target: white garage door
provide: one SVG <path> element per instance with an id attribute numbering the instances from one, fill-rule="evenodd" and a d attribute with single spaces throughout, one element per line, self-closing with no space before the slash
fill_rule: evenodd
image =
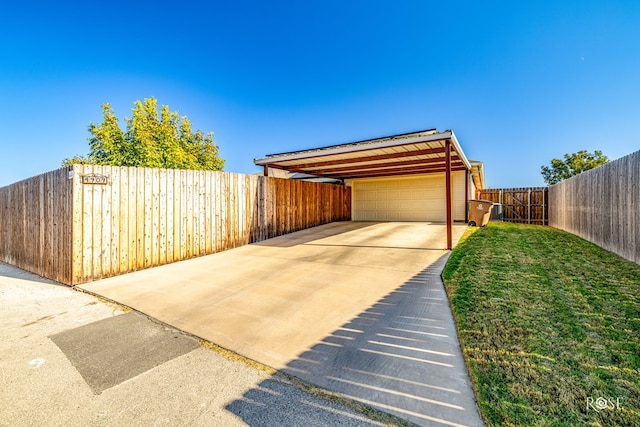
<path id="1" fill-rule="evenodd" d="M 446 212 L 444 174 L 434 174 L 412 177 L 384 178 L 352 180 L 353 219 L 364 221 L 446 221 Z M 455 173 L 453 177 L 454 219 L 464 219 L 464 173 Z"/>
<path id="2" fill-rule="evenodd" d="M 359 180 L 354 182 L 352 192 L 354 210 L 353 214 L 354 220 L 377 221 L 441 221 L 445 219 L 445 196 L 443 176 L 424 176 L 407 178 Z"/>

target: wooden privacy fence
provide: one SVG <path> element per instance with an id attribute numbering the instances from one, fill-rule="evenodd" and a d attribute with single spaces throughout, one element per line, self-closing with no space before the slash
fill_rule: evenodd
<path id="1" fill-rule="evenodd" d="M 71 284 L 73 280 L 71 268 L 72 258 L 73 201 L 72 192 L 72 181 L 68 179 L 68 171 L 63 169 L 47 173 L 4 187 L 0 188 L 0 260 L 62 283 Z"/>
<path id="2" fill-rule="evenodd" d="M 544 225 L 548 224 L 548 187 L 528 187 L 526 188 L 516 188 L 484 189 L 479 191 L 478 198 L 502 204 L 502 209 L 503 221 L 510 222 Z"/>
<path id="3" fill-rule="evenodd" d="M 597 168 L 582 173 L 550 187 L 549 192 L 550 207 L 549 212 L 549 225 L 575 234 L 623 257 L 640 264 L 640 151 L 631 154 Z"/>
<path id="4" fill-rule="evenodd" d="M 325 223 L 351 219 L 351 194 L 350 187 L 223 172 L 75 165 L 69 169 L 65 168 L 22 181 L 0 189 L 0 260 L 51 279 L 71 285 L 220 251 Z"/>

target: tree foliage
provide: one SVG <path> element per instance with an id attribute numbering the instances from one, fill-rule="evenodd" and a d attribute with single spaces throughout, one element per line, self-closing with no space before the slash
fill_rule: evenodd
<path id="1" fill-rule="evenodd" d="M 601 151 L 597 150 L 592 154 L 585 150 L 582 150 L 572 154 L 564 154 L 564 160 L 555 158 L 550 161 L 550 166 L 541 166 L 541 171 L 544 181 L 549 185 L 555 184 L 570 177 L 605 164 L 609 161 L 608 157 L 603 155 Z"/>
<path id="2" fill-rule="evenodd" d="M 98 124 L 90 123 L 88 130 L 91 135 L 88 139 L 90 151 L 87 156 L 75 156 L 62 162 L 63 167 L 73 164 L 86 164 L 184 169 L 223 170 L 224 160 L 220 158 L 212 133 L 205 134 L 199 130 L 193 131 L 191 123 L 186 116 L 179 116 L 178 112 L 173 112 L 165 105 L 158 109 L 157 100 L 152 97 L 134 103 L 131 118 L 125 118 L 126 130 L 120 129 L 120 122 L 108 103 L 102 105 L 103 121 Z"/>

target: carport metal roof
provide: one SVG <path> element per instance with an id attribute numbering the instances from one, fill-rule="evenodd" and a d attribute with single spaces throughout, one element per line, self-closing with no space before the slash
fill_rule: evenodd
<path id="1" fill-rule="evenodd" d="M 464 154 L 453 131 L 440 132 L 433 129 L 314 149 L 269 155 L 259 159 L 253 159 L 256 165 L 284 170 L 337 179 L 346 179 L 432 173 L 446 171 L 446 147 L 449 142 L 451 146 L 451 171 L 470 170 L 471 164 Z"/>
<path id="2" fill-rule="evenodd" d="M 358 178 L 382 177 L 417 174 L 445 173 L 447 240 L 447 249 L 452 249 L 452 212 L 451 171 L 470 171 L 472 166 L 462 150 L 453 131 L 438 132 L 434 129 L 415 132 L 314 149 L 269 155 L 260 159 L 254 159 L 254 164 L 264 166 L 264 175 L 268 176 L 269 168 L 273 168 L 342 180 Z M 465 193 L 468 193 L 468 180 L 465 179 Z"/>

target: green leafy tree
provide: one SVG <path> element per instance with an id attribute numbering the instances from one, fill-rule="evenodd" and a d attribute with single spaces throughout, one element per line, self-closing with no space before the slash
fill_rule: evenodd
<path id="1" fill-rule="evenodd" d="M 179 116 L 178 112 L 172 112 L 165 104 L 159 109 L 156 99 L 152 97 L 142 101 L 136 101 L 132 110 L 132 117 L 125 119 L 126 130 L 122 130 L 118 119 L 108 103 L 102 105 L 103 121 L 98 124 L 90 123 L 88 130 L 91 135 L 88 139 L 90 150 L 88 156 L 77 156 L 63 160 L 62 165 L 81 164 L 150 167 L 180 169 L 224 170 L 224 160 L 219 157 L 218 147 L 214 142 L 212 133 L 205 134 L 199 130 L 193 131 L 191 123 L 186 116 Z"/>
<path id="2" fill-rule="evenodd" d="M 564 154 L 564 160 L 555 158 L 550 161 L 550 166 L 541 166 L 541 171 L 544 181 L 549 185 L 555 184 L 570 177 L 605 164 L 609 161 L 608 157 L 603 155 L 601 151 L 597 150 L 592 154 L 585 150 L 582 150 L 572 154 Z"/>

